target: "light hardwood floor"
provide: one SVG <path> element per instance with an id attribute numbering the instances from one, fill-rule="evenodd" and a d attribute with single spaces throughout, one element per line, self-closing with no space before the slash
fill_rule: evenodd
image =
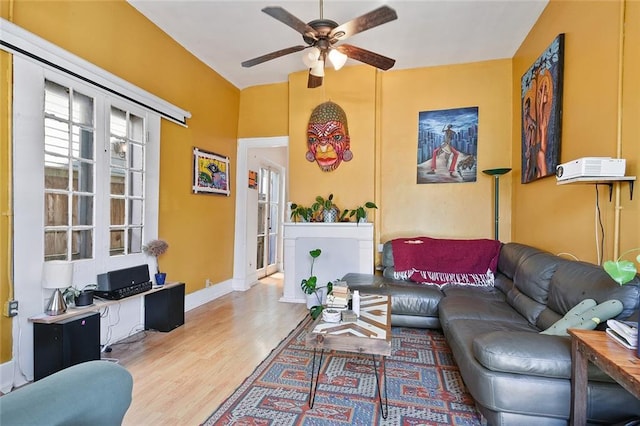
<path id="1" fill-rule="evenodd" d="M 282 294 L 282 278 L 276 274 L 276 278 L 266 278 L 246 292 L 233 292 L 186 313 L 184 325 L 168 333 L 146 332 L 146 338 L 139 333 L 126 340 L 134 343 L 114 345 L 112 353 L 104 355 L 116 359 L 132 373 L 134 379 L 133 400 L 124 420 L 124 425 L 130 426 L 149 425 L 200 425 L 228 397 L 271 351 L 307 314 L 305 305 L 278 302 Z"/>

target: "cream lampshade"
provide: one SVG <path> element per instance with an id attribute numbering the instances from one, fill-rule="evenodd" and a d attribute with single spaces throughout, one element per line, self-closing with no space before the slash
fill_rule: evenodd
<path id="1" fill-rule="evenodd" d="M 48 261 L 44 263 L 43 271 L 42 288 L 55 289 L 44 312 L 48 315 L 52 316 L 59 315 L 66 312 L 67 307 L 60 289 L 68 287 L 72 285 L 73 275 L 73 264 L 66 261 Z"/>

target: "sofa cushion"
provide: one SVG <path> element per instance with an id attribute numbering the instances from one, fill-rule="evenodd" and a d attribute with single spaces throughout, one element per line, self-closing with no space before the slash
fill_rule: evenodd
<path id="1" fill-rule="evenodd" d="M 497 331 L 477 336 L 473 341 L 473 352 L 475 357 L 482 365 L 491 370 L 509 373 L 561 378 L 571 378 L 571 340 L 560 336 L 542 335 L 529 332 L 507 331 Z"/>
<path id="2" fill-rule="evenodd" d="M 546 307 L 550 282 L 556 268 L 558 258 L 546 252 L 539 251 L 529 255 L 525 258 L 521 259 L 515 271 L 513 280 L 514 286 L 507 292 L 507 301 L 524 317 L 532 324 L 537 324 L 537 319 Z"/>
<path id="3" fill-rule="evenodd" d="M 478 335 L 473 340 L 472 348 L 475 359 L 483 366 L 493 371 L 516 374 L 530 375 L 543 377 L 571 379 L 571 339 L 565 336 L 534 334 L 527 331 L 495 331 Z M 614 383 L 613 379 L 594 365 L 589 363 L 588 372 L 588 379 L 594 381 Z"/>
<path id="4" fill-rule="evenodd" d="M 502 246 L 498 262 L 498 269 L 509 278 L 513 279 L 516 269 L 523 260 L 530 256 L 542 252 L 538 249 L 527 245 L 510 242 L 511 243 L 506 243 Z"/>
<path id="5" fill-rule="evenodd" d="M 623 311 L 615 318 L 622 319 L 629 317 L 638 306 L 638 285 L 640 281 L 638 276 L 631 282 L 622 286 L 609 277 L 602 267 L 590 263 L 568 260 L 563 260 L 558 265 L 557 269 L 550 282 L 549 297 L 547 306 L 558 314 L 563 315 L 585 298 L 593 298 L 598 304 L 610 299 L 619 300 L 623 306 Z"/>
<path id="6" fill-rule="evenodd" d="M 391 312 L 395 315 L 408 315 L 430 317 L 438 317 L 438 306 L 444 295 L 437 285 L 425 285 L 412 282 L 396 280 L 376 275 L 356 273 L 350 273 L 345 275 L 342 279 L 347 282 L 350 290 L 358 290 L 362 293 L 392 295 L 391 300 Z"/>
<path id="7" fill-rule="evenodd" d="M 463 319 L 493 322 L 501 322 L 513 324 L 514 327 L 523 327 L 530 330 L 535 331 L 524 318 L 507 303 L 499 298 L 481 297 L 474 296 L 474 292 L 467 295 L 459 294 L 445 297 L 440 302 L 439 310 L 440 320 L 442 324 L 455 320 Z"/>

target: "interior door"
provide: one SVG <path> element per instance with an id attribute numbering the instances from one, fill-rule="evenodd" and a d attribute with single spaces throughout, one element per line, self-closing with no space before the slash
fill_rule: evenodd
<path id="1" fill-rule="evenodd" d="M 261 167 L 259 173 L 258 222 L 257 245 L 257 263 L 256 261 L 258 279 L 277 272 L 278 234 L 280 227 L 280 217 L 279 213 L 280 203 L 280 188 L 281 182 L 280 173 L 276 170 L 266 167 Z"/>

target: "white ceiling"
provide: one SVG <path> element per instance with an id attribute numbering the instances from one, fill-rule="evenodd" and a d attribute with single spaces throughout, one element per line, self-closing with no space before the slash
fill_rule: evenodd
<path id="1" fill-rule="evenodd" d="M 346 42 L 397 60 L 392 70 L 499 59 L 512 57 L 547 4 L 548 0 L 393 0 L 386 1 L 348 0 L 324 0 L 324 18 L 342 24 L 385 4 L 397 11 L 398 19 L 355 35 Z M 241 67 L 241 62 L 270 52 L 305 43 L 299 33 L 261 11 L 265 6 L 280 6 L 304 22 L 320 18 L 320 0 L 277 0 L 263 1 L 241 0 L 128 0 L 129 3 L 194 55 L 240 89 L 251 86 L 287 81 L 289 73 L 306 69 L 301 59 L 301 51 L 248 68 Z M 347 66 L 361 63 L 349 59 Z"/>

